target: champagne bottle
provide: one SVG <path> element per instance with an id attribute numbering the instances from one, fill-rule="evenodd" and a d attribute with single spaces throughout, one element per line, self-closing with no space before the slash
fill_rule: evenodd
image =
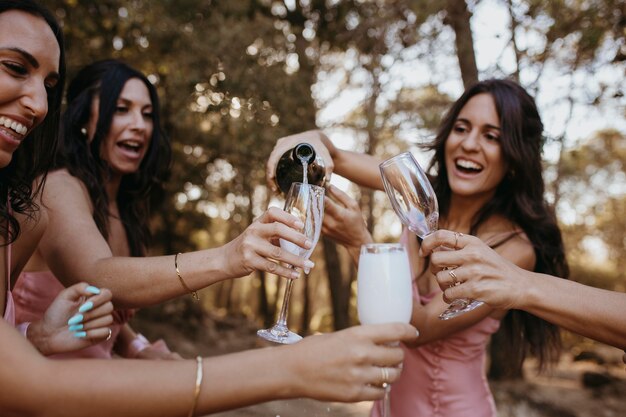
<path id="1" fill-rule="evenodd" d="M 305 143 L 300 143 L 293 148 L 285 152 L 278 161 L 276 169 L 276 182 L 279 188 L 284 194 L 288 193 L 290 187 L 293 182 L 300 182 L 314 185 L 323 186 L 325 182 L 325 174 L 324 163 L 321 157 L 317 156 L 312 145 Z M 306 168 L 306 177 L 302 174 Z"/>

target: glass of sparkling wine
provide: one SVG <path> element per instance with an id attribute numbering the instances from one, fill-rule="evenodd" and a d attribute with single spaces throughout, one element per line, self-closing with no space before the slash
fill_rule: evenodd
<path id="1" fill-rule="evenodd" d="M 357 290 L 357 307 L 359 319 L 362 324 L 373 324 L 397 322 L 410 323 L 412 311 L 412 292 L 410 268 L 407 254 L 403 244 L 366 244 L 361 247 L 358 267 Z M 390 417 L 390 385 L 384 382 L 385 394 L 382 404 L 382 417 Z"/>
<path id="2" fill-rule="evenodd" d="M 426 175 L 410 152 L 405 152 L 391 158 L 380 164 L 381 175 L 385 189 L 394 210 L 404 225 L 421 239 L 427 235 L 437 230 L 439 217 L 437 197 Z M 455 300 L 448 307 L 439 317 L 443 320 L 447 320 L 472 310 L 482 305 L 481 301 L 463 298 Z"/>
<path id="3" fill-rule="evenodd" d="M 310 249 L 306 249 L 280 238 L 280 247 L 302 258 L 308 259 L 319 239 L 322 226 L 325 191 L 323 187 L 302 183 L 293 182 L 291 186 L 285 203 L 284 210 L 299 218 L 304 224 L 302 232 L 313 244 Z M 294 279 L 288 279 L 280 312 L 276 322 L 271 328 L 256 331 L 258 336 L 269 341 L 285 344 L 290 344 L 302 340 L 301 336 L 289 330 L 287 326 L 287 316 Z"/>

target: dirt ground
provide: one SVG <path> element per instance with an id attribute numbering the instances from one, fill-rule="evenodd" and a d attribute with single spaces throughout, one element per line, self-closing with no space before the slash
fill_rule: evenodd
<path id="1" fill-rule="evenodd" d="M 526 372 L 526 381 L 491 383 L 498 410 L 498 417 L 626 417 L 626 367 L 621 361 L 622 351 L 601 345 L 592 344 L 588 352 L 566 352 L 557 368 L 548 376 L 535 376 L 533 371 Z M 256 326 L 241 318 L 206 320 L 199 328 L 203 331 L 194 331 L 170 320 L 148 320 L 140 316 L 133 320 L 133 326 L 151 340 L 162 337 L 172 349 L 189 358 L 198 355 L 210 356 L 265 346 L 265 342 L 259 341 L 255 334 Z M 371 402 L 351 404 L 329 403 L 305 399 L 300 400 L 276 401 L 213 415 L 217 417 L 368 417 Z M 574 360 L 575 355 L 587 357 L 582 360 Z"/>

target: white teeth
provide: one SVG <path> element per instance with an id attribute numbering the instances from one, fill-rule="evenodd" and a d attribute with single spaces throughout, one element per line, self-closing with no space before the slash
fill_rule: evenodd
<path id="1" fill-rule="evenodd" d="M 482 166 L 472 161 L 467 160 L 463 159 L 458 159 L 456 162 L 457 165 L 461 167 L 466 169 L 481 170 Z"/>
<path id="2" fill-rule="evenodd" d="M 5 128 L 10 129 L 21 135 L 25 135 L 28 130 L 28 128 L 20 123 L 10 119 L 4 116 L 0 116 L 0 126 L 4 126 Z"/>

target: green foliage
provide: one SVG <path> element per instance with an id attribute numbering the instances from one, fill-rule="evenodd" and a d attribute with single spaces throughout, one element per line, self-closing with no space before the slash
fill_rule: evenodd
<path id="1" fill-rule="evenodd" d="M 120 58 L 148 74 L 160 91 L 164 126 L 173 143 L 174 161 L 163 203 L 153 219 L 155 238 L 153 253 L 169 253 L 219 245 L 235 236 L 266 208 L 270 197 L 265 187 L 264 162 L 278 137 L 316 127 L 316 112 L 343 91 L 365 91 L 352 112 L 339 124 L 362 139 L 357 146 L 377 155 L 400 151 L 432 135 L 452 98 L 441 85 L 450 81 L 437 76 L 442 67 L 437 57 L 455 51 L 445 2 L 436 0 L 309 0 L 282 1 L 274 0 L 46 0 L 62 22 L 67 40 L 70 78 L 82 66 L 99 58 Z M 603 66 L 624 63 L 625 7 L 621 0 L 511 0 L 511 14 L 517 25 L 515 36 L 537 40 L 515 50 L 518 71 L 527 71 L 526 85 L 538 93 L 540 76 L 549 62 L 565 76 L 584 66 L 592 73 Z M 622 272 L 626 269 L 623 261 L 626 211 L 623 194 L 607 193 L 606 184 L 624 182 L 625 149 L 623 132 L 604 132 L 569 153 L 563 137 L 563 159 L 554 182 L 561 202 L 580 214 L 565 229 L 573 259 L 582 259 L 585 237 L 600 238 Z M 217 287 L 213 298 L 225 308 L 240 309 L 252 315 L 256 306 L 258 281 L 240 283 L 241 279 L 227 288 Z M 408 62 L 424 64 L 431 78 L 424 84 L 397 87 L 394 69 Z M 624 95 L 623 87 L 603 84 L 587 98 L 593 104 Z M 314 102 L 311 90 L 319 78 L 338 73 L 341 79 L 336 92 L 319 91 Z M 373 223 L 385 209 L 379 199 L 364 194 Z M 329 324 L 327 302 L 312 306 L 316 321 Z M 326 290 L 322 268 L 310 277 L 318 294 Z M 485 68 L 480 76 L 518 76 L 498 68 Z M 591 276 L 574 262 L 575 276 Z M 471 12 L 480 2 L 467 2 Z M 311 299 L 327 298 L 312 293 Z M 605 277 L 616 276 L 610 270 Z"/>

